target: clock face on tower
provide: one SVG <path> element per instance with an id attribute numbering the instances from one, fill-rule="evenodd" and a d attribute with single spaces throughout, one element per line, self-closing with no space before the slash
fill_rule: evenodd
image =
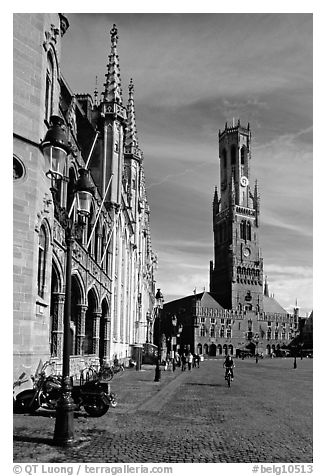
<path id="1" fill-rule="evenodd" d="M 244 256 L 247 257 L 251 254 L 249 253 L 251 253 L 249 248 L 244 248 L 243 253 Z"/>
<path id="2" fill-rule="evenodd" d="M 247 186 L 249 182 L 246 176 L 242 176 L 240 180 L 241 187 L 242 186 L 244 187 Z"/>

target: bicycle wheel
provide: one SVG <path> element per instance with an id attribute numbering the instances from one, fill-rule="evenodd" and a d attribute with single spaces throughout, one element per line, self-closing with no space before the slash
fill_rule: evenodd
<path id="1" fill-rule="evenodd" d="M 101 379 L 111 381 L 114 375 L 114 374 L 113 370 L 109 367 L 104 367 L 106 368 L 101 369 L 100 374 L 99 373 Z"/>

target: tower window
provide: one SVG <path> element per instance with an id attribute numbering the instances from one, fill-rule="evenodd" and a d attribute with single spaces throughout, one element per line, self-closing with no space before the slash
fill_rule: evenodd
<path id="1" fill-rule="evenodd" d="M 241 165 L 244 166 L 245 164 L 245 152 L 246 150 L 244 146 L 241 149 Z"/>
<path id="2" fill-rule="evenodd" d="M 247 240 L 251 241 L 251 223 L 249 222 L 247 222 Z"/>
<path id="3" fill-rule="evenodd" d="M 233 145 L 231 149 L 231 165 L 235 165 L 236 161 L 236 147 Z"/>
<path id="4" fill-rule="evenodd" d="M 45 86 L 45 118 L 48 122 L 52 113 L 53 107 L 53 100 L 54 78 L 54 66 L 52 56 L 49 52 L 47 59 L 46 83 Z"/>
<path id="5" fill-rule="evenodd" d="M 45 227 L 42 225 L 40 229 L 39 235 L 38 254 L 38 272 L 37 279 L 38 291 L 38 295 L 43 298 L 44 296 L 45 280 L 46 258 L 46 236 Z"/>
<path id="6" fill-rule="evenodd" d="M 226 168 L 227 164 L 227 153 L 225 149 L 223 149 L 222 154 L 223 163 L 223 167 Z"/>

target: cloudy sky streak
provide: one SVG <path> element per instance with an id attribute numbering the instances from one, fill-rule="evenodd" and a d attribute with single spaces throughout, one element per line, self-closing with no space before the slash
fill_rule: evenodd
<path id="1" fill-rule="evenodd" d="M 166 301 L 208 288 L 209 260 L 213 258 L 212 202 L 215 185 L 219 185 L 218 129 L 223 129 L 226 121 L 240 118 L 243 124 L 250 122 L 253 135 L 251 170 L 251 184 L 257 177 L 261 195 L 261 242 L 264 260 L 264 270 L 268 277 L 270 290 L 283 307 L 290 308 L 297 298 L 303 313 L 312 310 L 312 14 L 107 14 L 67 14 L 71 25 L 63 39 L 62 73 L 75 93 L 93 92 L 97 74 L 99 91 L 103 91 L 110 40 L 109 33 L 113 23 L 117 24 L 119 35 L 118 49 L 124 97 L 126 102 L 129 80 L 132 76 L 135 86 L 135 101 L 138 136 L 144 154 L 146 181 L 151 212 L 152 245 L 160 258 L 156 285 L 162 289 Z"/>

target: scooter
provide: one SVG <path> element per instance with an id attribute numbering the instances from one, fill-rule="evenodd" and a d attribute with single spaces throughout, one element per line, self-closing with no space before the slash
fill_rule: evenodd
<path id="1" fill-rule="evenodd" d="M 61 377 L 56 375 L 51 374 L 47 376 L 45 371 L 49 363 L 46 363 L 42 368 L 38 378 L 33 378 L 34 382 L 33 389 L 24 390 L 17 395 L 14 404 L 14 411 L 18 413 L 23 413 L 27 411 L 33 413 L 39 408 L 51 410 L 55 410 L 59 399 L 61 395 Z M 109 392 L 108 383 L 95 379 L 83 382 L 79 385 L 72 385 L 71 395 L 75 405 L 75 410 L 79 411 L 82 406 L 90 416 L 97 417 L 103 416 L 108 410 L 111 404 L 112 407 L 117 406 L 116 395 Z"/>

